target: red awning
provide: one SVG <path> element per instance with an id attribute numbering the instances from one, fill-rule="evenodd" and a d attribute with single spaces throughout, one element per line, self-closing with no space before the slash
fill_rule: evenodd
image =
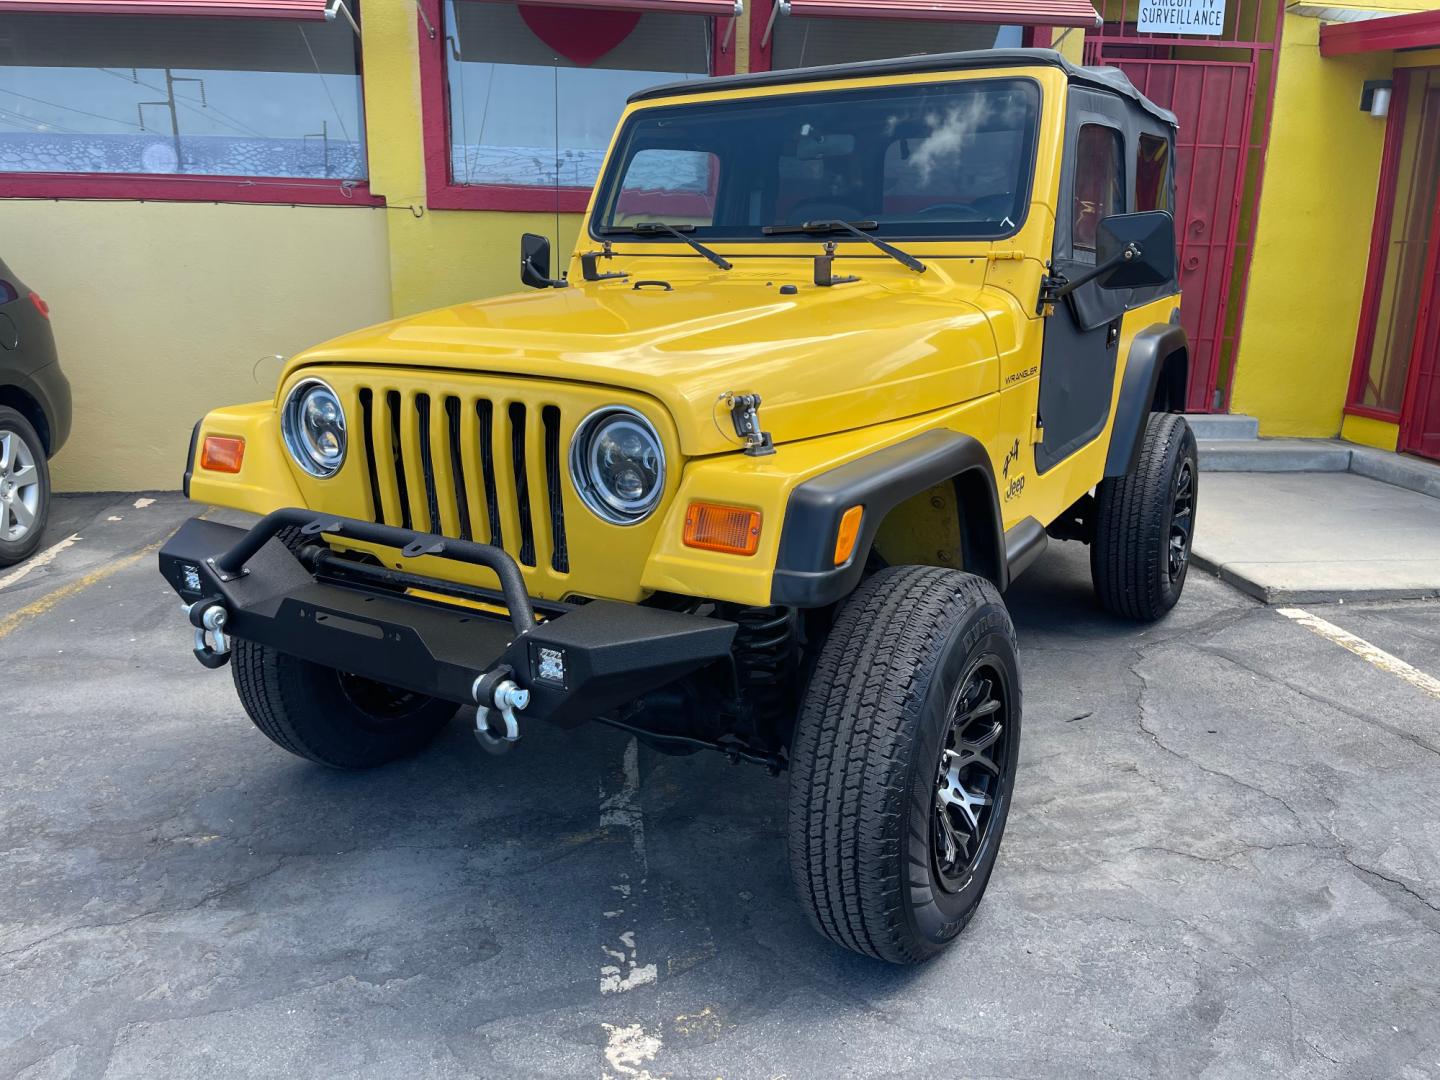
<path id="1" fill-rule="evenodd" d="M 563 7 L 593 10 L 646 11 L 725 17 L 735 17 L 743 13 L 743 0 L 521 0 L 525 6 Z M 513 0 L 492 0 L 492 2 L 513 2 Z"/>
<path id="2" fill-rule="evenodd" d="M 1415 13 L 1380 17 L 1358 21 L 1327 24 L 1320 28 L 1320 50 L 1322 56 L 1331 57 L 1361 53 L 1416 48 L 1440 47 L 1440 11 L 1426 11 Z"/>
<path id="3" fill-rule="evenodd" d="M 322 20 L 327 17 L 328 0 L 0 0 L 0 12 L 19 12 L 61 14 L 89 14 L 235 17 Z"/>
<path id="4" fill-rule="evenodd" d="M 786 14 L 797 16 L 833 17 L 894 18 L 997 24 L 1090 27 L 1099 26 L 1102 21 L 1090 0 L 789 0 L 788 4 L 780 0 L 780 9 Z"/>

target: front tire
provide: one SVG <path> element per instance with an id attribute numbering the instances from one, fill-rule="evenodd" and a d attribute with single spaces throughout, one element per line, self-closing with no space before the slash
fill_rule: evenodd
<path id="1" fill-rule="evenodd" d="M 374 767 L 411 755 L 431 743 L 459 708 L 450 702 L 407 691 L 315 664 L 242 639 L 233 641 L 232 673 L 239 699 L 256 727 L 276 745 L 302 758 L 337 769 L 361 769 Z"/>
<path id="2" fill-rule="evenodd" d="M 34 428 L 22 414 L 12 408 L 0 406 L 0 567 L 10 566 L 26 559 L 39 547 L 47 521 L 51 495 L 48 465 L 44 445 Z"/>
<path id="3" fill-rule="evenodd" d="M 1091 549 L 1092 581 L 1101 604 L 1114 614 L 1142 622 L 1157 621 L 1175 605 L 1184 589 L 1193 538 L 1199 470 L 1195 437 L 1183 415 L 1153 412 L 1149 418 L 1137 467 L 1128 475 L 1104 480 L 1097 489 L 1095 534 Z"/>
<path id="4" fill-rule="evenodd" d="M 792 746 L 788 830 L 790 868 L 795 887 L 816 928 L 833 941 L 862 954 L 896 963 L 918 963 L 938 953 L 965 928 L 989 884 L 1010 806 L 1020 738 L 1021 693 L 1013 625 L 996 589 L 982 578 L 942 568 L 904 565 L 878 572 L 846 601 L 824 645 L 804 699 Z"/>

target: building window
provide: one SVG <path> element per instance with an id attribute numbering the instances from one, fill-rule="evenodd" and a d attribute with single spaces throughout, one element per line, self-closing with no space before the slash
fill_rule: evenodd
<path id="1" fill-rule="evenodd" d="M 1170 199 L 1170 145 L 1166 138 L 1141 133 L 1139 140 L 1136 171 L 1136 211 L 1171 210 Z"/>
<path id="2" fill-rule="evenodd" d="M 445 0 L 444 85 L 448 115 L 445 166 L 451 186 L 503 188 L 520 198 L 495 204 L 502 209 L 580 209 L 596 179 L 616 124 L 630 93 L 660 83 L 701 78 L 711 73 L 712 19 L 694 15 L 648 12 L 560 9 L 473 0 Z"/>
<path id="3" fill-rule="evenodd" d="M 791 68 L 980 49 L 1021 47 L 1022 27 L 947 21 L 898 19 L 780 16 L 774 20 L 769 66 L 775 70 Z"/>
<path id="4" fill-rule="evenodd" d="M 1078 135 L 1072 207 L 1072 253 L 1092 253 L 1096 252 L 1098 224 L 1108 216 L 1125 212 L 1123 142 L 1119 131 L 1102 125 L 1086 124 L 1081 126 Z"/>
<path id="5" fill-rule="evenodd" d="M 66 174 L 363 180 L 366 166 L 358 39 L 347 22 L 104 15 L 11 14 L 0 27 L 0 172 L 15 174 Z"/>

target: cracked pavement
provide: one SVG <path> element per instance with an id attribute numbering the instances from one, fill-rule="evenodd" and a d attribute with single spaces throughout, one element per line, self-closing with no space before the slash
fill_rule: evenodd
<path id="1" fill-rule="evenodd" d="M 918 969 L 890 969 L 834 948 L 814 934 L 792 899 L 784 858 L 784 783 L 709 755 L 628 754 L 625 735 L 595 726 L 566 734 L 533 725 L 508 758 L 486 757 L 459 719 L 420 757 L 368 774 L 336 774 L 288 757 L 250 727 L 223 672 L 206 672 L 189 656 L 189 630 L 146 550 L 195 509 L 170 495 L 144 507 L 114 495 L 61 499 L 47 545 L 77 531 L 82 539 L 0 593 L 0 1077 L 484 1076 L 734 1078 L 927 1077 L 1440 1077 L 1440 700 L 1211 579 L 1195 574 L 1177 611 L 1154 627 L 1123 625 L 1094 608 L 1084 549 L 1059 543 L 1009 593 L 1022 651 L 1026 711 L 1016 801 L 992 887 L 968 932 L 944 958 Z M 1431 675 L 1440 675 L 1440 604 L 1416 601 L 1309 609 Z"/>

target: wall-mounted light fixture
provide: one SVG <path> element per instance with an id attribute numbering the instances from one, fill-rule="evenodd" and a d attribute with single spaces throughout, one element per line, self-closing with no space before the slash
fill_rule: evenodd
<path id="1" fill-rule="evenodd" d="M 1374 118 L 1385 118 L 1388 114 L 1393 86 L 1392 80 L 1384 79 L 1382 80 L 1366 80 L 1363 85 L 1360 103 L 1360 109 L 1367 112 Z"/>

